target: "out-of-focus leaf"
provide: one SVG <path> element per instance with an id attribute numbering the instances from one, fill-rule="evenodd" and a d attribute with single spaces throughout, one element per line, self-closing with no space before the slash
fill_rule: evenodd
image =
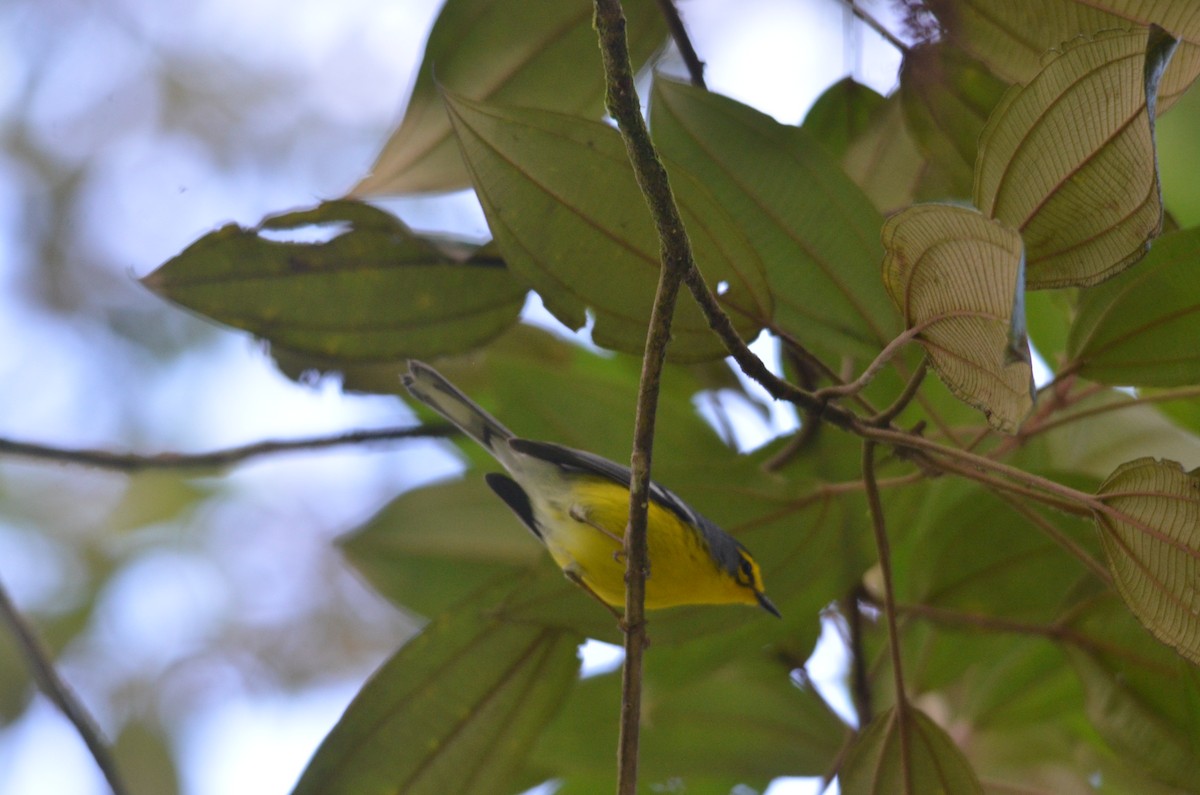
<path id="1" fill-rule="evenodd" d="M 193 471 L 184 472 L 165 470 L 152 470 L 132 475 L 120 500 L 109 514 L 107 520 L 110 527 L 119 532 L 177 519 L 212 491 L 196 480 L 197 473 Z"/>
<path id="2" fill-rule="evenodd" d="M 703 677 L 677 682 L 674 673 L 651 653 L 646 661 L 639 774 L 651 792 L 655 783 L 678 782 L 692 793 L 698 781 L 727 779 L 762 788 L 770 778 L 785 775 L 820 775 L 829 770 L 846 737 L 846 728 L 811 687 L 793 684 L 786 667 L 756 651 L 723 661 Z M 611 674 L 583 680 L 531 753 L 531 764 L 540 776 L 562 778 L 568 783 L 580 776 L 607 774 L 609 791 L 617 736 L 616 720 L 595 720 L 620 702 L 620 675 Z"/>
<path id="3" fill-rule="evenodd" d="M 1173 39 L 1145 32 L 1101 32 L 1092 39 L 1073 40 L 1026 85 L 1012 88 L 992 115 L 981 136 L 975 179 L 975 204 L 985 213 L 1021 231 L 1025 244 L 1030 288 L 1092 285 L 1119 272 L 1142 257 L 1162 225 L 1162 210 L 1153 137 L 1154 103 L 1159 79 L 1173 51 Z"/>
<path id="4" fill-rule="evenodd" d="M 1156 638 L 1178 650 L 1186 658 L 1200 665 L 1200 478 L 1173 462 L 1143 458 L 1123 464 L 1099 487 L 1098 496 L 1112 513 L 1096 511 L 1096 519 L 1115 584 L 1136 617 Z"/>
<path id="5" fill-rule="evenodd" d="M 339 542 L 348 558 L 379 591 L 406 609 L 428 616 L 438 614 L 470 595 L 483 583 L 502 576 L 518 576 L 540 560 L 553 567 L 540 542 L 521 528 L 479 476 L 470 476 L 461 480 L 424 487 L 405 493 L 388 504 L 359 529 Z"/>
<path id="6" fill-rule="evenodd" d="M 1127 18 L 1101 10 L 1103 2 L 1091 4 L 1074 0 L 927 0 L 927 5 L 934 10 L 949 40 L 984 63 L 996 75 L 1009 83 L 1024 83 L 1032 79 L 1041 67 L 1045 54 L 1080 36 L 1090 37 L 1101 31 L 1130 28 L 1155 22 L 1178 37 L 1185 37 L 1182 31 L 1163 24 L 1164 15 L 1145 13 Z M 1200 62 L 1200 47 L 1182 41 L 1164 75 L 1159 90 L 1158 112 L 1164 114 L 1195 80 Z"/>
<path id="7" fill-rule="evenodd" d="M 1090 4 L 1141 25 L 1157 24 L 1173 35 L 1200 44 L 1200 6 L 1189 0 L 1182 2 L 1175 0 L 1089 0 Z"/>
<path id="8" fill-rule="evenodd" d="M 1166 210 L 1184 229 L 1200 226 L 1200 181 L 1194 179 L 1196 167 L 1196 151 L 1195 142 L 1200 132 L 1200 89 L 1185 94 L 1168 115 L 1160 115 L 1156 125 L 1156 144 L 1160 162 L 1160 177 Z M 1184 52 L 1182 43 L 1171 63 L 1177 63 Z"/>
<path id="9" fill-rule="evenodd" d="M 1025 296 L 1026 320 L 1030 343 L 1052 371 L 1058 372 L 1064 364 L 1075 303 L 1075 290 L 1055 290 L 1051 291 L 1028 291 Z"/>
<path id="10" fill-rule="evenodd" d="M 970 197 L 979 136 L 992 110 L 1004 95 L 1007 84 L 997 79 L 986 67 L 957 48 L 942 42 L 915 47 L 905 54 L 899 93 L 907 127 L 929 158 L 942 166 L 960 198 Z"/>
<path id="11" fill-rule="evenodd" d="M 877 274 L 882 251 L 877 238 L 882 219 L 869 201 L 806 130 L 781 124 L 749 107 L 728 98 L 667 79 L 657 79 L 651 100 L 651 125 L 663 156 L 678 163 L 705 184 L 744 231 L 764 263 L 775 303 L 775 327 L 786 332 L 829 359 L 853 355 L 869 360 L 896 332 L 897 326 Z"/>
<path id="12" fill-rule="evenodd" d="M 884 112 L 887 104 L 883 96 L 850 77 L 846 77 L 826 90 L 811 107 L 804 118 L 802 127 L 810 133 L 814 139 L 835 157 L 840 159 L 845 156 L 851 144 L 869 131 L 874 125 L 877 114 Z"/>
<path id="13" fill-rule="evenodd" d="M 975 774 L 961 752 L 946 732 L 920 710 L 910 706 L 908 727 L 902 727 L 894 707 L 880 713 L 862 733 L 851 748 L 840 773 L 841 792 L 847 795 L 982 795 L 983 791 Z M 901 732 L 907 729 L 907 760 L 905 760 Z"/>
<path id="14" fill-rule="evenodd" d="M 1134 458 L 1155 456 L 1187 461 L 1200 460 L 1200 437 L 1180 431 L 1156 406 L 1138 402 L 1123 391 L 1107 390 L 1086 397 L 1070 408 L 1056 414 L 1057 426 L 1028 440 L 1024 448 L 1029 457 L 1021 457 L 1022 464 L 1048 472 L 1054 470 L 1084 474 L 1095 480 L 1077 487 L 1084 491 L 1092 491 L 1118 467 Z"/>
<path id="15" fill-rule="evenodd" d="M 416 235 L 390 214 L 355 201 L 327 202 L 314 209 L 270 217 L 253 230 L 231 225 L 208 234 L 143 279 L 143 283 L 161 295 L 213 319 L 246 330 L 287 349 L 320 357 L 326 363 L 395 360 L 465 351 L 482 344 L 516 321 L 528 289 L 485 247 L 466 259 L 447 253 L 432 242 Z M 276 232 L 307 232 L 311 226 L 334 237 L 324 242 L 285 242 L 269 237 Z"/>
<path id="16" fill-rule="evenodd" d="M 470 182 L 440 96 L 440 85 L 468 98 L 518 106 L 538 107 L 599 119 L 603 112 L 603 72 L 592 22 L 593 9 L 589 4 L 542 0 L 449 0 L 441 11 L 427 42 L 423 61 L 402 122 L 384 146 L 370 172 L 350 193 L 356 196 L 445 191 L 469 187 Z M 629 0 L 624 3 L 631 57 L 635 64 L 643 64 L 667 37 L 661 13 L 651 0 Z"/>
<path id="17" fill-rule="evenodd" d="M 125 725 L 118 737 L 113 749 L 120 772 L 130 791 L 138 793 L 155 793 L 159 795 L 173 795 L 180 790 L 179 775 L 173 760 L 165 731 L 136 721 Z"/>
<path id="18" fill-rule="evenodd" d="M 1037 525 L 1038 520 L 1097 557 L 1101 554 L 1089 522 L 1080 518 L 1029 506 L 1029 515 L 991 493 L 981 493 L 977 484 L 945 479 L 930 487 L 920 500 L 920 512 L 910 516 L 905 523 L 905 533 L 894 542 L 893 557 L 898 600 L 964 613 L 1049 625 L 1069 603 L 1071 594 L 1089 574 L 1082 564 L 1053 541 L 1049 534 Z M 1030 589 L 1031 582 L 1042 584 Z"/>
<path id="19" fill-rule="evenodd" d="M 1071 627 L 1085 636 L 1089 643 L 1066 643 L 1066 652 L 1084 688 L 1087 716 L 1107 743 L 1123 758 L 1136 760 L 1140 767 L 1162 783 L 1192 792 L 1196 784 L 1196 772 L 1200 767 L 1200 671 L 1151 638 L 1114 596 L 1098 602 L 1072 619 Z"/>
<path id="20" fill-rule="evenodd" d="M 571 328 L 583 327 L 587 309 L 594 315 L 593 339 L 601 345 L 641 355 L 660 268 L 660 243 L 618 133 L 608 125 L 550 112 L 495 107 L 447 96 L 447 105 L 491 228 L 506 262 L 536 289 L 550 311 Z M 671 182 L 699 269 L 717 292 L 739 334 L 749 339 L 771 320 L 771 294 L 761 260 L 736 222 L 700 183 L 676 169 Z M 699 361 L 725 356 L 724 347 L 692 300 L 678 301 L 668 355 L 677 361 Z"/>
<path id="21" fill-rule="evenodd" d="M 888 219 L 882 233 L 886 254 L 883 267 L 885 286 L 903 317 L 906 328 L 924 327 L 919 336 L 943 382 L 961 399 L 983 411 L 993 427 L 1012 434 L 1032 406 L 1032 376 L 1024 330 L 1022 252 L 1020 237 L 1015 231 L 968 208 L 946 205 L 916 205 Z"/>
<path id="22" fill-rule="evenodd" d="M 853 182 L 859 186 L 878 210 L 886 214 L 912 204 L 932 173 L 936 183 L 939 172 L 931 163 L 907 129 L 899 96 L 895 95 L 885 100 L 869 89 L 851 81 L 844 81 L 830 88 L 813 109 L 825 103 L 835 107 L 845 104 L 860 103 L 869 108 L 855 127 L 837 131 L 837 135 L 853 135 L 845 140 L 834 139 L 836 152 L 840 154 L 842 167 Z M 802 126 L 824 143 L 828 115 L 811 113 Z"/>
<path id="23" fill-rule="evenodd" d="M 1200 258 L 1200 228 L 1164 234 L 1137 268 L 1131 269 L 1107 282 L 1082 292 L 1077 316 L 1071 327 L 1068 348 L 1072 368 L 1091 380 L 1114 385 L 1157 386 L 1178 386 L 1200 383 L 1200 272 L 1194 266 Z"/>
<path id="24" fill-rule="evenodd" d="M 14 721 L 26 708 L 34 691 L 32 681 L 22 651 L 10 632 L 0 632 L 0 727 L 5 727 Z"/>
<path id="25" fill-rule="evenodd" d="M 482 589 L 477 595 L 432 622 L 373 675 L 320 746 L 293 791 L 294 795 L 323 795 L 403 792 L 412 795 L 456 792 L 509 795 L 529 749 L 574 685 L 578 668 L 576 649 L 582 637 L 570 631 L 533 625 L 515 625 L 494 619 L 492 613 L 512 589 L 512 585 Z"/>

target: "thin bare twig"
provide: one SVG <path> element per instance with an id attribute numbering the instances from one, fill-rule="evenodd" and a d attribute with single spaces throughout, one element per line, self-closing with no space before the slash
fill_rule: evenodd
<path id="1" fill-rule="evenodd" d="M 873 717 L 872 697 L 863 640 L 863 620 L 862 609 L 865 596 L 865 588 L 859 583 L 844 600 L 845 610 L 849 636 L 848 645 L 851 656 L 852 675 L 851 680 L 851 691 L 857 715 L 859 730 L 864 729 L 871 721 Z"/>
<path id="2" fill-rule="evenodd" d="M 912 793 L 912 778 L 910 766 L 910 734 L 909 705 L 906 694 L 901 659 L 900 643 L 896 618 L 896 605 L 892 574 L 890 548 L 881 498 L 876 478 L 874 457 L 875 443 L 869 440 L 863 443 L 862 466 L 863 480 L 877 548 L 884 589 L 884 609 L 889 635 L 889 644 L 895 693 L 895 718 L 898 724 L 901 756 L 901 767 L 905 793 Z"/>
<path id="3" fill-rule="evenodd" d="M 658 4 L 670 33 L 687 68 L 691 82 L 695 87 L 706 88 L 704 76 L 704 63 L 700 59 L 693 45 L 673 0 L 658 0 Z"/>
<path id="4" fill-rule="evenodd" d="M 19 612 L 4 587 L 0 582 L 0 619 L 6 624 L 17 643 L 35 680 L 42 691 L 72 723 L 86 745 L 114 795 L 126 795 L 129 791 L 120 776 L 110 748 L 92 717 L 54 666 L 52 656 L 32 627 Z"/>
<path id="5" fill-rule="evenodd" d="M 911 48 L 866 11 L 858 6 L 855 0 L 845 0 L 853 15 L 862 21 L 895 48 L 903 55 L 907 55 Z"/>
<path id="6" fill-rule="evenodd" d="M 293 440 L 268 440 L 219 450 L 196 453 L 159 453 L 155 454 L 117 453 L 103 450 L 63 448 L 9 439 L 0 439 L 0 454 L 46 461 L 133 473 L 148 470 L 211 468 L 235 465 L 254 458 L 281 453 L 322 449 L 337 446 L 404 439 L 448 436 L 457 431 L 447 424 L 412 427 L 355 431 L 330 436 L 312 437 Z"/>
<path id="7" fill-rule="evenodd" d="M 647 641 L 644 611 L 645 579 L 648 567 L 646 531 L 655 416 L 661 376 L 675 304 L 684 274 L 695 270 L 690 244 L 676 204 L 665 169 L 651 141 L 636 92 L 625 32 L 625 20 L 620 0 L 595 0 L 595 20 L 607 82 L 606 104 L 621 133 L 638 182 L 655 223 L 660 243 L 661 266 L 658 287 L 648 328 L 639 391 L 631 459 L 630 516 L 625 542 L 626 566 L 625 650 L 619 746 L 618 750 L 618 795 L 636 795 L 642 683 L 642 660 Z"/>

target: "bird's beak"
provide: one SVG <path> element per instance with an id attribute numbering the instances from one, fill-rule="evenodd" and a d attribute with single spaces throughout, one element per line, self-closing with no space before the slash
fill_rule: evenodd
<path id="1" fill-rule="evenodd" d="M 778 618 L 782 618 L 781 614 L 774 604 L 760 591 L 755 591 L 755 595 L 758 602 L 762 608 L 773 615 Z"/>

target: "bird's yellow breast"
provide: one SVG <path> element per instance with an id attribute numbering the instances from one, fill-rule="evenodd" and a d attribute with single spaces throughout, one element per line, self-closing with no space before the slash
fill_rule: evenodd
<path id="1" fill-rule="evenodd" d="M 629 513 L 629 490 L 608 480 L 588 475 L 571 476 L 566 499 L 539 502 L 536 508 L 541 532 L 551 554 L 560 567 L 573 573 L 609 605 L 622 606 L 625 600 L 625 565 L 623 543 Z M 652 501 L 649 506 L 647 535 L 649 572 L 646 582 L 646 608 L 654 609 L 686 604 L 757 603 L 753 591 L 737 585 L 733 577 L 713 560 L 700 533 L 682 521 L 678 515 Z"/>

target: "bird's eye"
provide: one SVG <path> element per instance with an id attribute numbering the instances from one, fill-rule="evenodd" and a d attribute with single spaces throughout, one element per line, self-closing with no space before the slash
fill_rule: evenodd
<path id="1" fill-rule="evenodd" d="M 742 557 L 739 566 L 739 575 L 738 580 L 740 584 L 747 586 L 753 584 L 753 566 L 749 559 Z"/>

